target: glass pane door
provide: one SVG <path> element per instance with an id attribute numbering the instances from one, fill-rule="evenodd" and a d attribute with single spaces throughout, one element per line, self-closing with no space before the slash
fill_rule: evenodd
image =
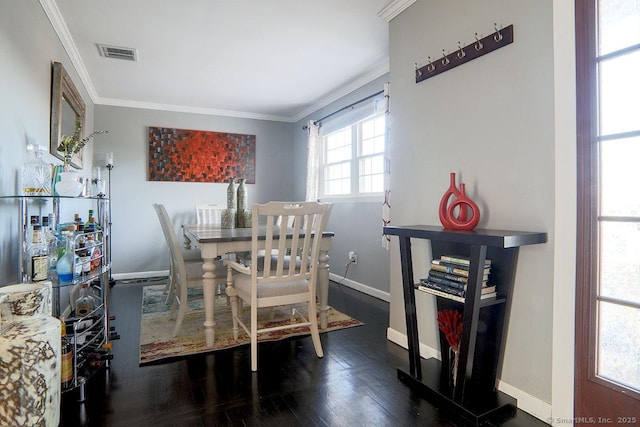
<path id="1" fill-rule="evenodd" d="M 598 129 L 598 174 L 598 224 L 594 224 L 598 232 L 598 282 L 593 302 L 597 325 L 592 333 L 593 377 L 614 387 L 640 394 L 640 78 L 640 0 L 599 0 L 598 5 Z"/>

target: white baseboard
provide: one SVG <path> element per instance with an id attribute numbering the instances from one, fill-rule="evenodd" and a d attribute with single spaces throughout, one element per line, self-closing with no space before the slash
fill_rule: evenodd
<path id="1" fill-rule="evenodd" d="M 552 405 L 517 388 L 499 379 L 498 386 L 499 390 L 517 399 L 518 407 L 524 411 L 545 422 L 548 423 L 552 416 Z"/>
<path id="2" fill-rule="evenodd" d="M 408 349 L 408 341 L 406 335 L 399 332 L 391 328 L 387 328 L 387 339 L 397 344 L 406 349 Z M 419 343 L 419 349 L 421 357 L 426 359 L 434 357 L 440 360 L 441 356 L 439 351 L 422 343 Z"/>
<path id="3" fill-rule="evenodd" d="M 112 274 L 112 277 L 116 280 L 122 280 L 143 279 L 159 277 L 168 277 L 169 273 L 169 270 L 162 270 L 160 271 L 148 271 L 142 272 L 124 273 Z"/>
<path id="4" fill-rule="evenodd" d="M 376 298 L 390 303 L 390 294 L 388 293 L 364 284 L 345 278 L 342 276 L 333 273 L 329 273 L 329 278 L 333 281 Z"/>
<path id="5" fill-rule="evenodd" d="M 333 273 L 329 273 L 330 280 L 341 284 L 381 300 L 388 302 L 390 301 L 390 294 L 388 293 L 364 284 L 343 277 Z M 169 270 L 162 270 L 160 271 L 153 271 L 137 272 L 113 274 L 112 277 L 116 280 L 130 280 L 169 276 Z"/>
<path id="6" fill-rule="evenodd" d="M 330 280 L 341 284 L 381 300 L 388 302 L 390 301 L 390 294 L 388 293 L 364 284 L 343 277 L 333 273 L 329 273 Z M 163 270 L 157 271 L 134 272 L 113 274 L 112 277 L 116 280 L 130 280 L 151 278 L 160 277 L 168 277 L 169 273 L 169 270 Z"/>
<path id="7" fill-rule="evenodd" d="M 545 402 L 540 399 L 521 390 L 501 380 L 498 383 L 498 389 L 516 399 L 518 408 L 545 422 L 551 418 L 552 412 L 551 404 Z M 406 349 L 408 348 L 408 343 L 406 335 L 388 327 L 387 332 L 387 339 L 401 346 Z M 440 352 L 437 350 L 422 343 L 419 343 L 419 350 L 422 358 L 429 358 L 434 357 L 440 359 Z"/>

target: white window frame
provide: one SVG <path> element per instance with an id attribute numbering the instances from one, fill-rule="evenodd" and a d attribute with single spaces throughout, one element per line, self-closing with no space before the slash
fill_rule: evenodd
<path id="1" fill-rule="evenodd" d="M 322 135 L 321 140 L 319 178 L 319 197 L 321 200 L 340 201 L 380 201 L 380 197 L 384 195 L 384 190 L 383 185 L 380 191 L 372 192 L 360 192 L 359 187 L 359 182 L 361 177 L 360 170 L 360 160 L 376 156 L 380 156 L 384 158 L 384 148 L 378 153 L 362 155 L 362 123 L 380 118 L 387 120 L 384 113 L 376 113 L 334 131 L 326 135 Z M 351 159 L 349 160 L 350 166 L 350 190 L 349 194 L 325 194 L 325 176 L 327 145 L 327 138 L 332 135 L 342 131 L 347 128 L 351 128 Z M 380 174 L 384 180 L 384 170 Z M 383 129 L 383 136 L 386 134 Z"/>

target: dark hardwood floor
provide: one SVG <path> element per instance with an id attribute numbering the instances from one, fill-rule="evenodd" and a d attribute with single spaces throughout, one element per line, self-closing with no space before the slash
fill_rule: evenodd
<path id="1" fill-rule="evenodd" d="M 248 347 L 223 351 L 207 356 L 196 356 L 174 362 L 142 367 L 138 367 L 138 348 L 142 283 L 118 283 L 112 289 L 111 311 L 117 318 L 113 324 L 122 338 L 113 344 L 114 358 L 109 371 L 92 378 L 86 389 L 87 401 L 78 404 L 78 391 L 63 394 L 60 426 L 279 426 L 465 426 L 454 414 L 443 413 L 397 379 L 396 367 L 407 364 L 407 351 L 386 339 L 389 311 L 387 303 L 334 283 L 330 286 L 330 305 L 365 322 L 362 326 L 321 335 L 325 356 L 321 359 L 316 357 L 310 337 L 260 344 L 259 349 L 259 372 L 251 373 Z M 487 425 L 518 426 L 546 426 L 543 422 L 524 412 L 516 409 L 515 416 L 506 420 L 497 420 Z"/>

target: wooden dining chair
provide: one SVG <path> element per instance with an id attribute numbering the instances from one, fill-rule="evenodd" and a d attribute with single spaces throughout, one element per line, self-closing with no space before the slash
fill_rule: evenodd
<path id="1" fill-rule="evenodd" d="M 189 294 L 188 289 L 191 287 L 203 287 L 203 278 L 202 261 L 198 262 L 185 262 L 184 254 L 173 225 L 163 204 L 152 204 L 158 216 L 165 239 L 170 252 L 171 258 L 169 281 L 169 295 L 172 305 L 170 312 L 171 318 L 175 317 L 177 312 L 176 321 L 172 335 L 176 336 L 180 329 L 185 316 L 189 299 Z M 216 283 L 226 283 L 226 272 L 224 266 L 220 260 L 216 264 L 215 279 Z"/>
<path id="2" fill-rule="evenodd" d="M 197 204 L 196 207 L 196 224 L 206 224 L 221 225 L 221 217 L 224 207 L 220 205 L 214 204 Z"/>
<path id="3" fill-rule="evenodd" d="M 251 260 L 263 260 L 252 262 L 250 266 L 246 266 L 232 260 L 223 261 L 227 267 L 227 293 L 231 298 L 234 339 L 238 339 L 240 325 L 251 338 L 251 371 L 257 371 L 257 334 L 291 328 L 309 327 L 317 357 L 324 357 L 320 340 L 316 310 L 316 288 L 318 259 L 322 234 L 325 229 L 331 208 L 330 204 L 311 202 L 270 202 L 265 204 L 254 204 L 252 215 L 252 231 Z M 307 303 L 307 317 L 297 310 L 293 312 L 299 321 L 292 320 L 276 326 L 258 328 L 258 308 L 298 304 Z M 241 313 L 239 299 L 250 306 L 250 320 L 247 324 Z M 260 232 L 259 227 L 266 219 L 266 233 L 263 239 L 259 239 Z M 276 225 L 281 215 L 281 224 L 292 224 L 289 228 Z M 260 257 L 261 253 L 272 253 L 271 257 Z M 290 262 L 294 256 L 297 262 Z"/>

